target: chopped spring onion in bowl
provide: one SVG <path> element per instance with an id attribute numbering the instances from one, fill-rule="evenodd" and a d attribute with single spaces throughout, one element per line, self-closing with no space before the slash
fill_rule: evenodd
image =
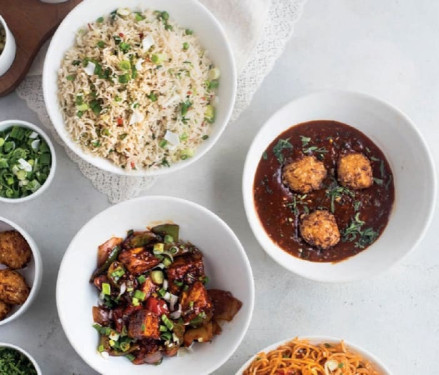
<path id="1" fill-rule="evenodd" d="M 53 147 L 49 138 L 36 126 L 26 122 L 17 120 L 7 120 L 0 123 L 0 201 L 13 202 L 19 202 L 33 198 L 38 194 L 45 190 L 53 177 L 55 166 L 55 155 Z"/>

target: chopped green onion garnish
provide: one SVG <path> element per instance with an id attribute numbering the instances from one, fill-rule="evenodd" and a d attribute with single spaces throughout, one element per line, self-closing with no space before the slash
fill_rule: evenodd
<path id="1" fill-rule="evenodd" d="M 207 122 L 212 123 L 214 122 L 215 118 L 215 108 L 211 105 L 207 105 L 206 108 L 205 115 L 204 117 Z"/>
<path id="2" fill-rule="evenodd" d="M 172 263 L 172 260 L 170 258 L 166 257 L 165 259 L 164 257 L 163 263 L 165 267 L 169 267 Z"/>
<path id="3" fill-rule="evenodd" d="M 153 250 L 154 254 L 159 254 L 163 253 L 164 249 L 164 244 L 162 243 L 155 243 L 153 247 Z"/>
<path id="4" fill-rule="evenodd" d="M 80 111 L 85 111 L 89 109 L 89 108 L 88 104 L 84 103 L 79 105 L 78 104 L 77 109 Z"/>
<path id="5" fill-rule="evenodd" d="M 123 75 L 119 75 L 118 78 L 119 83 L 128 83 L 130 81 L 131 77 L 131 75 L 129 74 L 125 74 Z"/>
<path id="6" fill-rule="evenodd" d="M 138 298 L 137 299 L 142 301 L 144 300 L 146 295 L 145 294 L 145 293 L 139 290 L 136 290 L 134 293 L 134 298 Z"/>
<path id="7" fill-rule="evenodd" d="M 126 53 L 130 50 L 131 46 L 131 45 L 125 42 L 121 42 L 119 45 L 120 50 L 125 53 Z"/>
<path id="8" fill-rule="evenodd" d="M 151 57 L 151 61 L 155 64 L 160 64 L 166 59 L 166 55 L 162 54 L 153 54 Z"/>
<path id="9" fill-rule="evenodd" d="M 102 293 L 105 295 L 111 295 L 111 287 L 109 283 L 102 283 Z"/>
<path id="10" fill-rule="evenodd" d="M 157 101 L 157 97 L 152 91 L 148 97 L 152 102 L 153 102 Z"/>
<path id="11" fill-rule="evenodd" d="M 155 270 L 151 272 L 151 278 L 154 283 L 158 285 L 159 285 L 163 284 L 164 280 L 164 275 L 162 271 L 160 270 Z"/>
<path id="12" fill-rule="evenodd" d="M 185 159 L 192 157 L 194 155 L 194 151 L 191 149 L 184 149 L 186 150 L 182 150 L 180 154 L 180 158 L 183 160 L 187 160 Z"/>
<path id="13" fill-rule="evenodd" d="M 173 330 L 174 326 L 173 322 L 172 322 L 164 313 L 161 317 L 162 322 L 166 325 L 167 328 L 171 331 Z"/>
<path id="14" fill-rule="evenodd" d="M 123 70 L 129 70 L 131 68 L 131 64 L 130 61 L 126 60 L 122 60 L 124 61 L 119 62 L 119 68 Z"/>
<path id="15" fill-rule="evenodd" d="M 145 17 L 139 12 L 135 12 L 135 20 L 137 21 L 141 21 L 145 19 Z"/>

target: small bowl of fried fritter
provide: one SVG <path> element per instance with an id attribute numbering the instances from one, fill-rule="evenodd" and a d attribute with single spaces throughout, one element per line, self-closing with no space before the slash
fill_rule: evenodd
<path id="1" fill-rule="evenodd" d="M 42 263 L 39 251 L 35 243 L 29 235 L 18 225 L 5 218 L 0 217 L 0 326 L 5 324 L 15 319 L 26 311 L 35 298 L 41 282 L 42 274 Z"/>

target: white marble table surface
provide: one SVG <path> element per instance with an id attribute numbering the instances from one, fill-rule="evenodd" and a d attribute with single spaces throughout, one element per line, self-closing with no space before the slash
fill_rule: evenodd
<path id="1" fill-rule="evenodd" d="M 437 374 L 437 350 L 439 345 L 439 218 L 437 211 L 431 228 L 417 249 L 387 273 L 367 281 L 331 285 L 312 282 L 289 273 L 271 260 L 257 243 L 246 221 L 241 196 L 241 175 L 246 152 L 254 135 L 271 113 L 289 101 L 308 92 L 324 88 L 336 88 L 361 91 L 385 99 L 404 110 L 420 128 L 431 148 L 436 164 L 439 164 L 439 40 L 439 2 L 432 0 L 353 0 L 310 0 L 286 50 L 256 95 L 251 105 L 236 123 L 229 127 L 216 147 L 198 163 L 171 176 L 161 178 L 148 194 L 167 194 L 193 200 L 216 212 L 232 227 L 244 244 L 253 268 L 256 285 L 256 304 L 252 323 L 242 344 L 226 364 L 216 371 L 216 375 L 232 375 L 249 356 L 267 345 L 285 338 L 307 334 L 340 336 L 372 351 L 384 360 L 396 375 Z M 87 375 L 95 373 L 77 355 L 67 341 L 58 320 L 55 303 L 55 282 L 60 261 L 71 238 L 86 221 L 109 205 L 106 197 L 97 192 L 68 158 L 61 147 L 56 146 L 59 164 L 54 181 L 46 193 L 37 200 L 18 205 L 0 204 L 0 213 L 26 228 L 41 247 L 45 270 L 42 287 L 37 300 L 26 314 L 10 324 L 0 328 L 0 340 L 21 345 L 34 355 L 47 375 L 75 374 Z M 37 118 L 15 94 L 0 99 L 0 120 L 14 118 L 37 122 Z M 400 230 L 410 230 L 410 217 L 406 227 Z"/>

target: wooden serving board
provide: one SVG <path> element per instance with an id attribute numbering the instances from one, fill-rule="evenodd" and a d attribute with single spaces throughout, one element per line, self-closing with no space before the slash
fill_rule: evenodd
<path id="1" fill-rule="evenodd" d="M 17 46 L 16 57 L 11 67 L 4 75 L 0 77 L 0 97 L 12 92 L 24 78 L 30 67 L 37 53 L 45 41 L 52 35 L 59 24 L 64 18 L 81 0 L 70 0 L 66 2 L 57 4 L 52 4 L 44 3 L 38 0 L 0 0 L 0 13 L 5 20 L 15 38 Z"/>

